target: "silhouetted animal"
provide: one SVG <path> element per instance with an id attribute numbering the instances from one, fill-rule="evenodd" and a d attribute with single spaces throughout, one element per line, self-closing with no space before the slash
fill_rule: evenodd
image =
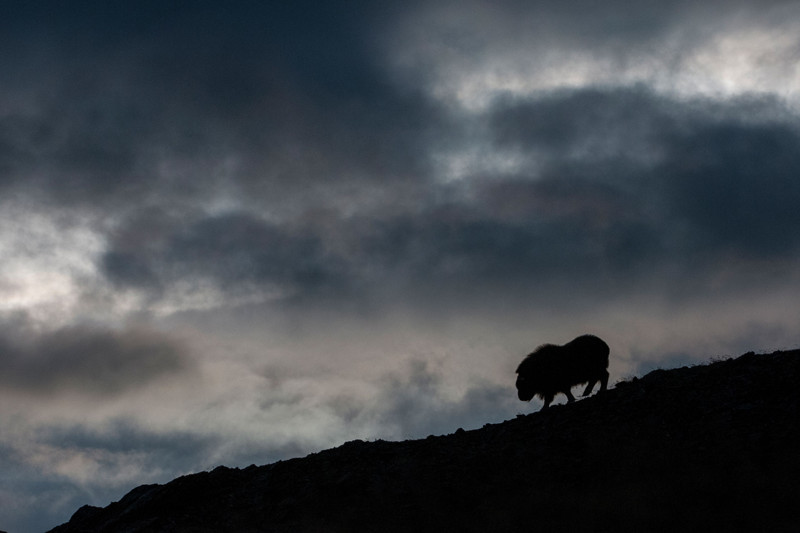
<path id="1" fill-rule="evenodd" d="M 545 401 L 542 410 L 548 407 L 557 393 L 564 393 L 570 402 L 576 400 L 570 391 L 573 386 L 588 382 L 582 396 L 590 395 L 596 382 L 600 381 L 600 391 L 606 390 L 609 377 L 608 368 L 610 349 L 604 341 L 594 335 L 583 335 L 562 346 L 550 344 L 545 344 L 539 347 L 522 361 L 516 371 L 518 375 L 516 382 L 519 400 L 530 401 L 535 394 Z"/>

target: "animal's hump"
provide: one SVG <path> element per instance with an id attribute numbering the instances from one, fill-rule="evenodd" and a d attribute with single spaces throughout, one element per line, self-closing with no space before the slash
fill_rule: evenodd
<path id="1" fill-rule="evenodd" d="M 538 366 L 544 360 L 541 358 L 548 358 L 553 355 L 553 352 L 563 349 L 558 345 L 546 343 L 539 346 L 532 352 L 527 355 L 518 366 L 516 372 L 517 373 L 523 372 L 526 368 L 530 368 L 532 366 Z"/>
<path id="2" fill-rule="evenodd" d="M 601 338 L 593 334 L 586 334 L 578 336 L 571 342 L 580 341 L 589 341 L 593 342 L 598 341 L 604 343 L 602 344 L 607 344 Z"/>
<path id="3" fill-rule="evenodd" d="M 585 345 L 603 346 L 608 349 L 608 344 L 604 340 L 599 337 L 595 335 L 589 334 L 585 334 L 577 337 L 565 345 L 566 346 Z"/>

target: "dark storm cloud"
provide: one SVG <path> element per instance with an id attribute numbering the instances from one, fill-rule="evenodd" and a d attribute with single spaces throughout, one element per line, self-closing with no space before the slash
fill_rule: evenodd
<path id="1" fill-rule="evenodd" d="M 254 4 L 232 10 L 211 2 L 173 7 L 148 2 L 135 8 L 115 4 L 68 9 L 62 5 L 25 8 L 6 19 L 7 39 L 24 62 L 7 52 L 2 56 L 17 80 L 4 89 L 5 98 L 30 100 L 0 116 L 0 182 L 44 191 L 59 202 L 82 203 L 120 220 L 98 265 L 114 284 L 160 293 L 174 281 L 204 278 L 226 288 L 246 283 L 271 284 L 295 294 L 327 288 L 363 290 L 364 283 L 413 285 L 414 280 L 463 288 L 483 283 L 538 284 L 549 278 L 626 280 L 631 273 L 702 250 L 779 254 L 795 251 L 797 187 L 791 178 L 796 169 L 797 126 L 772 102 L 678 100 L 640 87 L 619 90 L 592 88 L 497 100 L 486 113 L 457 115 L 426 98 L 411 79 L 389 71 L 376 44 L 397 8 L 356 3 L 341 6 Z M 493 136 L 484 148 L 505 151 L 523 159 L 521 168 L 510 174 L 475 176 L 450 188 L 435 184 L 432 163 L 441 148 L 470 149 L 484 141 L 465 132 L 482 131 L 485 124 Z M 294 218 L 335 198 L 374 201 L 366 214 L 353 204 L 349 213 L 331 213 L 328 223 L 297 228 L 297 220 L 268 221 L 246 210 L 208 217 L 198 205 L 230 192 L 269 210 L 295 205 Z M 615 19 L 617 39 L 636 40 L 634 19 L 653 22 L 642 38 L 656 35 L 654 28 L 673 23 L 686 5 L 638 6 Z M 503 11 L 566 24 L 568 8 L 511 3 Z M 593 27 L 594 16 L 572 17 L 568 28 Z"/>
<path id="2" fill-rule="evenodd" d="M 343 258 L 328 252 L 322 236 L 304 229 L 278 225 L 245 213 L 232 213 L 198 220 L 165 236 L 162 241 L 144 241 L 139 248 L 123 243 L 107 252 L 101 259 L 101 271 L 113 282 L 121 287 L 142 289 L 158 296 L 163 287 L 178 282 L 193 282 L 210 281 L 221 289 L 231 290 L 252 285 L 276 289 L 280 293 L 291 295 L 329 290 L 348 283 L 341 270 Z"/>
<path id="3" fill-rule="evenodd" d="M 156 4 L 68 7 L 54 2 L 49 8 L 29 8 L 5 21 L 10 45 L 0 57 L 14 81 L 0 93 L 7 101 L 21 103 L 0 116 L 0 181 L 47 192 L 60 203 L 145 200 L 166 204 L 204 195 L 220 179 L 273 202 L 309 190 L 302 183 L 359 180 L 370 178 L 414 180 L 428 170 L 424 145 L 432 140 L 438 113 L 415 88 L 391 83 L 374 48 L 374 37 L 395 8 L 356 3 L 339 6 L 268 3 L 226 8 L 211 2 L 166 8 Z M 235 158 L 236 169 L 214 172 L 214 167 Z"/>
<path id="4" fill-rule="evenodd" d="M 561 91 L 533 98 L 501 99 L 483 115 L 463 119 L 467 123 L 477 120 L 488 123 L 493 147 L 522 162 L 511 174 L 485 172 L 448 185 L 428 183 L 426 200 L 416 205 L 344 216 L 334 211 L 325 216 L 270 222 L 245 212 L 199 219 L 153 232 L 156 237 L 126 249 L 127 238 L 115 240 L 101 263 L 106 276 L 123 286 L 156 288 L 182 279 L 205 278 L 226 289 L 252 282 L 282 288 L 291 295 L 334 294 L 351 298 L 394 286 L 405 294 L 452 290 L 465 294 L 487 290 L 545 290 L 548 285 L 586 284 L 608 292 L 671 272 L 700 282 L 730 259 L 788 259 L 800 252 L 800 186 L 794 176 L 800 175 L 800 127 L 792 114 L 773 98 L 754 96 L 718 102 L 705 99 L 677 99 L 639 87 L 624 89 L 593 89 Z"/>
<path id="5" fill-rule="evenodd" d="M 530 213 L 525 218 L 514 220 L 502 220 L 472 207 L 434 211 L 421 218 L 403 218 L 391 220 L 366 242 L 366 260 L 385 265 L 389 274 L 398 269 L 397 274 L 408 273 L 423 284 L 427 281 L 433 286 L 443 283 L 479 289 L 483 283 L 500 287 L 522 283 L 528 286 L 531 281 L 584 273 L 587 262 L 597 258 L 590 245 L 599 232 L 582 226 L 582 217 L 551 218 Z"/>
<path id="6" fill-rule="evenodd" d="M 546 98 L 501 103 L 491 118 L 497 146 L 512 149 L 544 168 L 531 188 L 545 189 L 547 183 L 569 193 L 574 202 L 585 196 L 581 191 L 599 191 L 588 195 L 600 201 L 604 196 L 618 199 L 609 216 L 617 221 L 633 217 L 652 227 L 669 247 L 662 250 L 666 254 L 699 252 L 722 253 L 732 252 L 750 256 L 792 256 L 798 251 L 800 215 L 795 207 L 800 199 L 800 187 L 796 179 L 800 166 L 800 124 L 790 111 L 770 97 L 749 97 L 720 102 L 708 100 L 676 100 L 641 89 L 560 91 Z M 675 243 L 676 236 L 687 240 Z"/>
<path id="7" fill-rule="evenodd" d="M 212 284 L 231 293 L 252 286 L 270 289 L 275 297 L 296 299 L 341 298 L 340 303 L 383 295 L 408 298 L 441 290 L 473 293 L 534 287 L 546 280 L 551 282 L 596 279 L 599 273 L 614 277 L 629 273 L 656 244 L 658 230 L 628 214 L 617 214 L 620 197 L 586 199 L 592 190 L 553 191 L 546 183 L 541 187 L 503 182 L 490 188 L 480 202 L 498 201 L 500 185 L 515 186 L 536 201 L 552 206 L 557 195 L 567 207 L 564 213 L 526 208 L 522 216 L 503 218 L 481 205 L 456 205 L 436 207 L 415 215 L 326 219 L 337 228 L 314 226 L 301 228 L 273 223 L 242 213 L 199 220 L 165 239 L 160 245 L 134 249 L 112 248 L 101 257 L 101 271 L 119 287 L 143 290 L 158 298 L 163 288 L 178 283 Z M 517 189 L 515 199 L 523 197 Z"/>
<path id="8" fill-rule="evenodd" d="M 45 2 L 11 8 L 3 21 L 4 45 L 0 58 L 9 79 L 0 95 L 13 104 L 0 117 L 0 182 L 45 191 L 58 201 L 106 205 L 110 202 L 182 203 L 230 187 L 275 205 L 317 194 L 324 200 L 327 190 L 371 182 L 386 187 L 431 176 L 430 157 L 437 146 L 461 142 L 462 126 L 422 93 L 420 78 L 391 71 L 384 56 L 391 23 L 413 11 L 417 4 L 352 2 L 329 6 L 316 3 L 249 3 L 231 8 L 211 1 L 186 4 L 95 2 L 72 4 Z M 675 2 L 630 5 L 612 17 L 599 16 L 611 6 L 577 1 L 554 7 L 551 3 L 508 2 L 488 10 L 498 16 L 469 21 L 478 4 L 449 4 L 461 14 L 462 40 L 481 50 L 505 40 L 515 54 L 533 53 L 528 39 L 521 46 L 515 38 L 538 34 L 528 26 L 556 28 L 547 34 L 583 45 L 614 39 L 621 48 L 657 37 L 666 28 L 684 21 L 693 3 Z M 582 127 L 578 120 L 559 121 L 560 110 L 552 105 L 537 118 L 540 133 L 549 137 L 539 148 L 557 151 L 547 157 L 558 157 L 569 128 Z M 611 108 L 604 117 L 611 120 L 627 118 Z M 598 138 L 585 140 L 601 144 L 602 132 L 590 127 Z M 631 129 L 627 139 L 640 143 Z"/>
<path id="9" fill-rule="evenodd" d="M 209 455 L 211 449 L 218 445 L 218 437 L 183 430 L 174 430 L 166 432 L 155 432 L 142 427 L 134 420 L 120 418 L 109 421 L 98 427 L 81 425 L 53 426 L 46 428 L 39 437 L 41 443 L 62 449 L 89 450 L 101 450 L 111 458 L 115 454 L 137 453 L 143 456 L 159 457 L 176 470 L 185 470 L 197 467 L 202 458 Z M 154 464 L 149 466 L 154 468 L 158 466 Z M 109 468 L 113 465 L 104 465 Z"/>
<path id="10" fill-rule="evenodd" d="M 715 38 L 715 32 L 728 25 L 734 28 L 745 27 L 750 23 L 779 26 L 785 17 L 796 13 L 796 4 L 791 0 L 769 0 L 762 2 L 747 0 L 710 0 L 703 2 L 680 0 L 629 3 L 623 0 L 598 3 L 591 0 L 572 0 L 555 4 L 546 0 L 507 0 L 488 3 L 480 1 L 447 0 L 423 3 L 423 16 L 413 19 L 418 25 L 435 34 L 424 37 L 431 40 L 441 39 L 451 52 L 470 54 L 479 61 L 486 52 L 501 53 L 496 56 L 500 60 L 548 52 L 555 48 L 610 53 L 620 67 L 624 67 L 626 59 L 642 52 L 651 53 L 666 59 L 675 59 L 688 52 L 696 45 Z M 671 41 L 679 36 L 680 42 Z"/>
<path id="11" fill-rule="evenodd" d="M 800 244 L 800 212 L 797 208 L 800 197 L 800 183 L 797 178 L 800 171 L 800 133 L 796 125 L 776 124 L 762 124 L 744 125 L 735 120 L 723 120 L 716 123 L 700 125 L 688 135 L 676 140 L 671 146 L 668 161 L 661 170 L 674 207 L 697 231 L 700 244 L 713 248 L 727 248 L 756 257 L 793 256 Z"/>
<path id="12" fill-rule="evenodd" d="M 179 280 L 210 279 L 225 289 L 252 282 L 277 285 L 293 295 L 325 288 L 344 292 L 395 284 L 404 287 L 420 283 L 428 288 L 443 284 L 456 288 L 483 284 L 540 285 L 543 279 L 596 276 L 598 268 L 612 275 L 617 267 L 625 274 L 658 251 L 660 230 L 635 202 L 628 178 L 633 170 L 616 151 L 631 146 L 629 139 L 609 138 L 608 127 L 615 120 L 637 120 L 647 135 L 658 133 L 651 120 L 666 104 L 649 94 L 635 94 L 639 111 L 619 95 L 596 90 L 570 97 L 504 104 L 489 119 L 497 133 L 497 143 L 524 151 L 545 149 L 548 162 L 570 172 L 537 181 L 520 176 L 492 176 L 447 187 L 428 182 L 425 200 L 415 205 L 347 216 L 333 212 L 319 220 L 270 222 L 244 212 L 186 221 L 167 221 L 151 232 L 133 229 L 154 226 L 152 213 L 125 223 L 101 262 L 102 271 L 117 285 L 155 290 Z M 583 146 L 594 142 L 606 142 L 605 173 L 598 176 L 594 153 Z M 628 123 L 617 130 L 641 140 Z M 132 246 L 127 233 L 142 233 Z"/>
<path id="13" fill-rule="evenodd" d="M 118 394 L 146 384 L 160 377 L 187 371 L 191 365 L 188 355 L 180 343 L 163 334 L 139 329 L 116 331 L 78 326 L 68 327 L 42 334 L 30 330 L 20 329 L 19 321 L 3 324 L 0 330 L 0 348 L 4 356 L 0 360 L 0 383 L 6 388 L 34 393 L 50 394 L 66 391 L 105 396 Z"/>
<path id="14" fill-rule="evenodd" d="M 681 106 L 667 97 L 659 97 L 644 86 L 616 89 L 590 88 L 555 91 L 536 97 L 501 97 L 495 103 L 488 118 L 497 148 L 515 148 L 523 153 L 545 158 L 552 162 L 586 161 L 593 163 L 602 162 L 603 158 L 616 159 L 658 155 L 651 153 L 659 148 L 659 138 L 665 129 L 676 130 L 676 112 L 681 115 Z"/>

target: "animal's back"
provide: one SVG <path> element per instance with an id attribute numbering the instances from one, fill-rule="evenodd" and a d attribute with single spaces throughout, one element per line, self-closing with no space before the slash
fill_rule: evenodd
<path id="1" fill-rule="evenodd" d="M 587 334 L 578 337 L 566 344 L 564 348 L 568 350 L 574 358 L 584 366 L 604 369 L 608 367 L 610 350 L 609 346 L 601 339 L 593 335 Z"/>

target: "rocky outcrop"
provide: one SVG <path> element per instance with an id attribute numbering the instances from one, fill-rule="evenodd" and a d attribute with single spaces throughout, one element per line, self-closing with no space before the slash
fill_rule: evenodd
<path id="1" fill-rule="evenodd" d="M 654 371 L 639 379 L 618 383 L 615 388 L 581 401 L 474 430 L 404 442 L 353 442 L 303 458 L 241 469 L 220 467 L 210 471 L 182 477 L 164 485 L 144 485 L 104 508 L 86 506 L 52 532 L 193 532 L 512 531 L 689 531 L 706 530 L 793 531 L 800 522 L 800 421 L 800 350 L 761 355 L 751 353 L 706 365 Z"/>

